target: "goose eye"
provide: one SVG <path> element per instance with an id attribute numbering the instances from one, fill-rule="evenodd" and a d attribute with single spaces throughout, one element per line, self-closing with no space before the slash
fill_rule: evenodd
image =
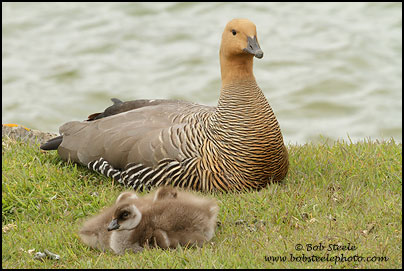
<path id="1" fill-rule="evenodd" d="M 232 31 L 231 31 L 234 36 L 235 36 L 237 32 L 235 32 L 237 31 L 233 29 Z"/>

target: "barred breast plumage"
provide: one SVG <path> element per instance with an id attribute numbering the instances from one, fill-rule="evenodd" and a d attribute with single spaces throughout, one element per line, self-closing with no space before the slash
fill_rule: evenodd
<path id="1" fill-rule="evenodd" d="M 171 185 L 207 191 L 216 190 L 224 191 L 262 188 L 272 181 L 282 180 L 286 175 L 288 168 L 288 155 L 278 122 L 267 100 L 258 86 L 253 75 L 253 57 L 261 58 L 263 54 L 256 37 L 255 25 L 247 19 L 234 19 L 227 24 L 223 33 L 220 54 L 222 86 L 217 108 L 183 101 L 165 100 L 139 100 L 124 103 L 114 98 L 114 105 L 103 113 L 90 115 L 89 120 L 69 122 L 60 127 L 61 136 L 40 147 L 44 149 L 57 149 L 62 159 L 75 161 L 116 180 L 124 185 L 139 189 L 162 185 Z"/>

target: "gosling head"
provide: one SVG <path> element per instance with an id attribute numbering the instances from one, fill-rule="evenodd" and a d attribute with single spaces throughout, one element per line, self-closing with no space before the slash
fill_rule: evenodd
<path id="1" fill-rule="evenodd" d="M 247 56 L 261 58 L 263 57 L 263 52 L 260 47 L 257 38 L 256 25 L 247 19 L 232 19 L 226 26 L 222 35 L 222 39 L 220 51 L 220 54 L 226 57 L 243 56 Z"/>
<path id="2" fill-rule="evenodd" d="M 163 186 L 156 190 L 154 197 L 153 202 L 155 202 L 162 199 L 176 199 L 178 195 L 178 192 L 176 188 L 169 186 Z"/>
<path id="3" fill-rule="evenodd" d="M 131 230 L 136 228 L 139 224 L 142 218 L 142 215 L 140 211 L 136 206 L 134 203 L 124 203 L 118 205 L 115 210 L 112 217 L 112 220 L 108 226 L 108 231 L 117 230 Z"/>
<path id="4" fill-rule="evenodd" d="M 124 201 L 125 200 L 138 199 L 138 197 L 136 193 L 131 191 L 126 191 L 128 192 L 122 192 L 117 198 L 115 202 L 117 204 Z"/>

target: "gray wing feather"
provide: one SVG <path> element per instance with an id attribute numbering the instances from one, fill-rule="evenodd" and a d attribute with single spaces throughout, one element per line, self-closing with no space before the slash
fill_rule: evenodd
<path id="1" fill-rule="evenodd" d="M 139 108 L 100 119 L 89 121 L 77 121 L 69 122 L 60 127 L 60 132 L 63 136 L 63 141 L 58 150 L 60 156 L 64 159 L 69 159 L 87 165 L 88 163 L 101 157 L 108 161 L 113 166 L 117 168 L 123 168 L 129 163 L 140 163 L 150 166 L 155 166 L 161 159 L 168 158 L 179 160 L 184 159 L 184 153 L 180 150 L 179 141 L 186 140 L 185 138 L 172 140 L 173 136 L 172 133 L 176 133 L 176 137 L 181 138 L 186 133 L 181 133 L 182 130 L 191 125 L 184 116 L 191 118 L 193 114 L 203 111 L 213 111 L 215 107 L 203 106 L 185 102 L 175 102 L 153 105 Z"/>

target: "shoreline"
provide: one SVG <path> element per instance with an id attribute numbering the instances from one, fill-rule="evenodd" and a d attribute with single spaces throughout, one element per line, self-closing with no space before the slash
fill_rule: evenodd
<path id="1" fill-rule="evenodd" d="M 2 124 L 2 138 L 7 137 L 8 137 L 15 140 L 19 140 L 27 143 L 32 145 L 37 144 L 42 144 L 46 142 L 50 139 L 55 137 L 59 135 L 58 134 L 50 133 L 24 127 L 24 126 L 12 124 Z"/>
<path id="2" fill-rule="evenodd" d="M 2 137 L 6 136 L 12 139 L 17 140 L 31 144 L 38 144 L 40 145 L 55 137 L 59 136 L 59 134 L 48 132 L 44 132 L 39 130 L 33 129 L 28 128 L 21 125 L 13 124 L 2 124 Z M 394 137 L 388 138 L 379 138 L 373 139 L 364 137 L 362 141 L 361 139 L 359 142 L 363 141 L 380 143 L 385 142 L 389 142 L 393 140 L 395 144 L 402 144 L 402 142 L 393 138 Z M 359 143 L 357 142 L 352 142 L 349 137 L 348 140 L 344 139 L 333 139 L 324 137 L 325 142 L 329 141 L 332 142 L 339 142 L 350 141 L 350 143 Z M 304 144 L 298 144 L 289 142 L 284 144 L 288 147 L 293 146 L 302 146 L 308 143 L 317 143 L 315 142 L 308 142 Z"/>

